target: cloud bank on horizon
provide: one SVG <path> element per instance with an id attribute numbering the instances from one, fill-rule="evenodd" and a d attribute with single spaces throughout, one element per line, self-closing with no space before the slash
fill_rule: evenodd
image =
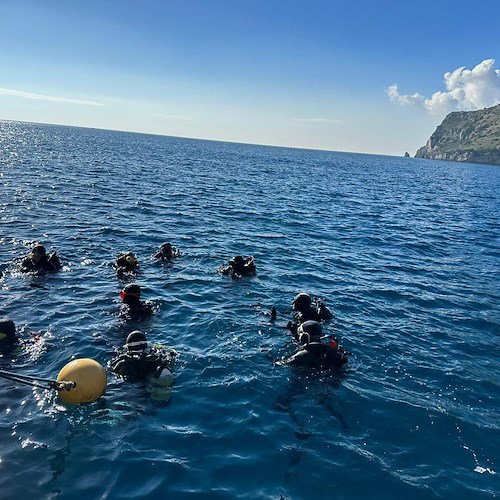
<path id="1" fill-rule="evenodd" d="M 444 74 L 444 82 L 446 91 L 437 91 L 430 98 L 426 98 L 417 92 L 413 94 L 401 94 L 397 84 L 390 85 L 387 89 L 390 101 L 395 102 L 403 106 L 415 106 L 420 107 L 434 115 L 443 115 L 453 111 L 471 111 L 493 106 L 500 103 L 500 69 L 494 69 L 495 59 L 486 59 L 470 70 L 461 67 Z"/>

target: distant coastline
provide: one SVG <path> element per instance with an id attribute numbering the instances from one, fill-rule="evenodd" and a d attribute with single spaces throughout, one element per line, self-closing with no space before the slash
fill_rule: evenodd
<path id="1" fill-rule="evenodd" d="M 463 112 L 455 112 L 448 114 L 429 139 L 426 144 L 417 151 L 415 157 L 442 160 L 496 165 L 500 165 L 500 104 L 477 111 Z"/>

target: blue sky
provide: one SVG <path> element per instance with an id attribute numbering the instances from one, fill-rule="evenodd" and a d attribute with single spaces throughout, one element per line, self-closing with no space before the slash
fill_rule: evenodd
<path id="1" fill-rule="evenodd" d="M 406 151 L 413 155 L 449 111 L 475 109 L 500 103 L 500 2 L 496 0 L 464 1 L 420 1 L 416 2 L 353 0 L 186 0 L 112 1 L 0 0 L 0 118 L 252 143 L 355 152 L 402 155 Z"/>

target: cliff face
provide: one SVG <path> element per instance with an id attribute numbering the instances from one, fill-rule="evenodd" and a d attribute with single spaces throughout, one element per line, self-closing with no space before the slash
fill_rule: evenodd
<path id="1" fill-rule="evenodd" d="M 414 157 L 444 160 L 500 165 L 500 104 L 493 107 L 477 111 L 465 112 L 454 112 L 449 114 L 437 128 L 425 145 L 418 150 Z"/>

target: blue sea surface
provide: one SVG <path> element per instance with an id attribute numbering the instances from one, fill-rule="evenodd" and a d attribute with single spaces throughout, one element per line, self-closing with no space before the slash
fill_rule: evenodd
<path id="1" fill-rule="evenodd" d="M 0 489 L 2 498 L 122 498 L 445 499 L 498 498 L 500 487 L 500 420 L 499 313 L 500 167 L 381 156 L 266 147 L 24 123 L 0 122 L 0 314 L 17 322 L 23 349 L 0 358 L 0 369 L 53 379 L 72 358 L 93 358 L 105 366 L 135 328 L 141 328 L 151 342 L 171 346 L 179 352 L 170 400 L 152 400 L 148 384 L 125 382 L 109 372 L 106 396 L 87 405 L 65 405 L 50 391 L 0 379 Z M 291 316 L 290 303 L 300 290 L 323 299 L 335 315 L 323 328 L 353 354 L 344 373 L 306 373 L 272 363 L 295 350 L 285 325 Z M 118 316 L 120 282 L 112 264 L 120 251 L 134 251 L 141 262 L 137 280 L 156 312 L 140 323 L 128 323 Z M 20 274 L 15 265 L 37 240 L 58 253 L 65 267 L 58 273 L 39 277 Z M 257 277 L 233 280 L 215 270 L 236 254 L 256 256 Z M 150 258 L 165 240 L 181 249 L 182 257 L 166 265 Z M 279 313 L 274 323 L 268 314 L 274 305 Z"/>

